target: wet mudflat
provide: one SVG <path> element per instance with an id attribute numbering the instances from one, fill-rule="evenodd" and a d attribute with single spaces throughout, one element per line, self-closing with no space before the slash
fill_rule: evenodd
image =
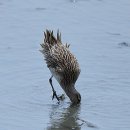
<path id="1" fill-rule="evenodd" d="M 14 0 L 5 0 L 0 2 L 0 130 L 72 130 L 87 130 L 91 129 L 100 130 L 130 130 L 130 58 L 130 21 L 129 13 L 130 11 L 130 0 L 108 0 L 54 0 L 47 0 L 49 1 L 41 0 L 36 1 L 30 0 L 24 0 L 20 1 Z M 81 74 L 76 84 L 76 88 L 82 94 L 82 101 L 80 105 L 72 106 L 68 98 L 58 104 L 56 100 L 52 101 L 51 98 L 52 94 L 50 85 L 48 81 L 51 75 L 47 68 L 42 56 L 39 51 L 41 43 L 43 39 L 43 32 L 46 28 L 55 30 L 59 29 L 62 34 L 62 39 L 63 43 L 71 43 L 70 49 L 76 56 L 80 64 L 81 70 Z M 53 79 L 54 86 L 58 94 L 62 94 L 63 92 L 57 82 Z"/>

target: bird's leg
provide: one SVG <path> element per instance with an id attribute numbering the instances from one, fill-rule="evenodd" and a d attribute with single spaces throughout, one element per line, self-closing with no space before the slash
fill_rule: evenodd
<path id="1" fill-rule="evenodd" d="M 60 100 L 56 93 L 56 91 L 55 91 L 53 86 L 52 81 L 53 76 L 51 76 L 51 79 L 50 77 L 49 82 L 52 88 L 53 93 L 52 100 L 53 100 L 55 96 L 58 101 Z"/>

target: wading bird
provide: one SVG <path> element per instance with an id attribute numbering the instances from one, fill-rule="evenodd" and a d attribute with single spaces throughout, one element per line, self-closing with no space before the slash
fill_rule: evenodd
<path id="1" fill-rule="evenodd" d="M 51 87 L 52 87 L 53 95 L 52 99 L 54 99 L 55 96 L 58 101 L 61 99 L 57 96 L 55 89 L 54 91 L 54 88 L 52 82 L 53 75 L 58 82 L 69 98 L 73 104 L 77 104 L 80 103 L 81 99 L 81 96 L 79 92 L 75 89 L 75 85 L 76 81 L 77 80 L 80 73 L 79 63 L 78 62 L 75 56 L 71 53 L 69 49 L 69 45 L 67 43 L 64 45 L 61 40 L 61 32 L 60 34 L 58 30 L 57 33 L 57 37 L 54 36 L 53 31 L 48 30 L 47 29 L 45 33 L 44 31 L 44 40 L 42 44 L 41 45 L 42 49 L 40 51 L 43 53 L 47 66 L 49 69 L 52 75 L 50 79 L 49 80 Z"/>

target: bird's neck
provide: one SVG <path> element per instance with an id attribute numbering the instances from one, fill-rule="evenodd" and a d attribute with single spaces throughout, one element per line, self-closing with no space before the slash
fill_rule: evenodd
<path id="1" fill-rule="evenodd" d="M 70 98 L 71 101 L 72 99 L 74 96 L 74 95 L 80 93 L 75 89 L 74 85 L 69 86 L 65 87 L 64 92 L 65 90 L 66 95 Z"/>

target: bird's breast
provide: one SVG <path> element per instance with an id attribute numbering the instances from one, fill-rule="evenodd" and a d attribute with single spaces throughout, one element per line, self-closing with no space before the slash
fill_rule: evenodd
<path id="1" fill-rule="evenodd" d="M 53 68 L 49 67 L 49 69 L 52 74 L 58 82 L 60 84 L 62 79 L 61 75 L 59 75 L 55 68 Z"/>

